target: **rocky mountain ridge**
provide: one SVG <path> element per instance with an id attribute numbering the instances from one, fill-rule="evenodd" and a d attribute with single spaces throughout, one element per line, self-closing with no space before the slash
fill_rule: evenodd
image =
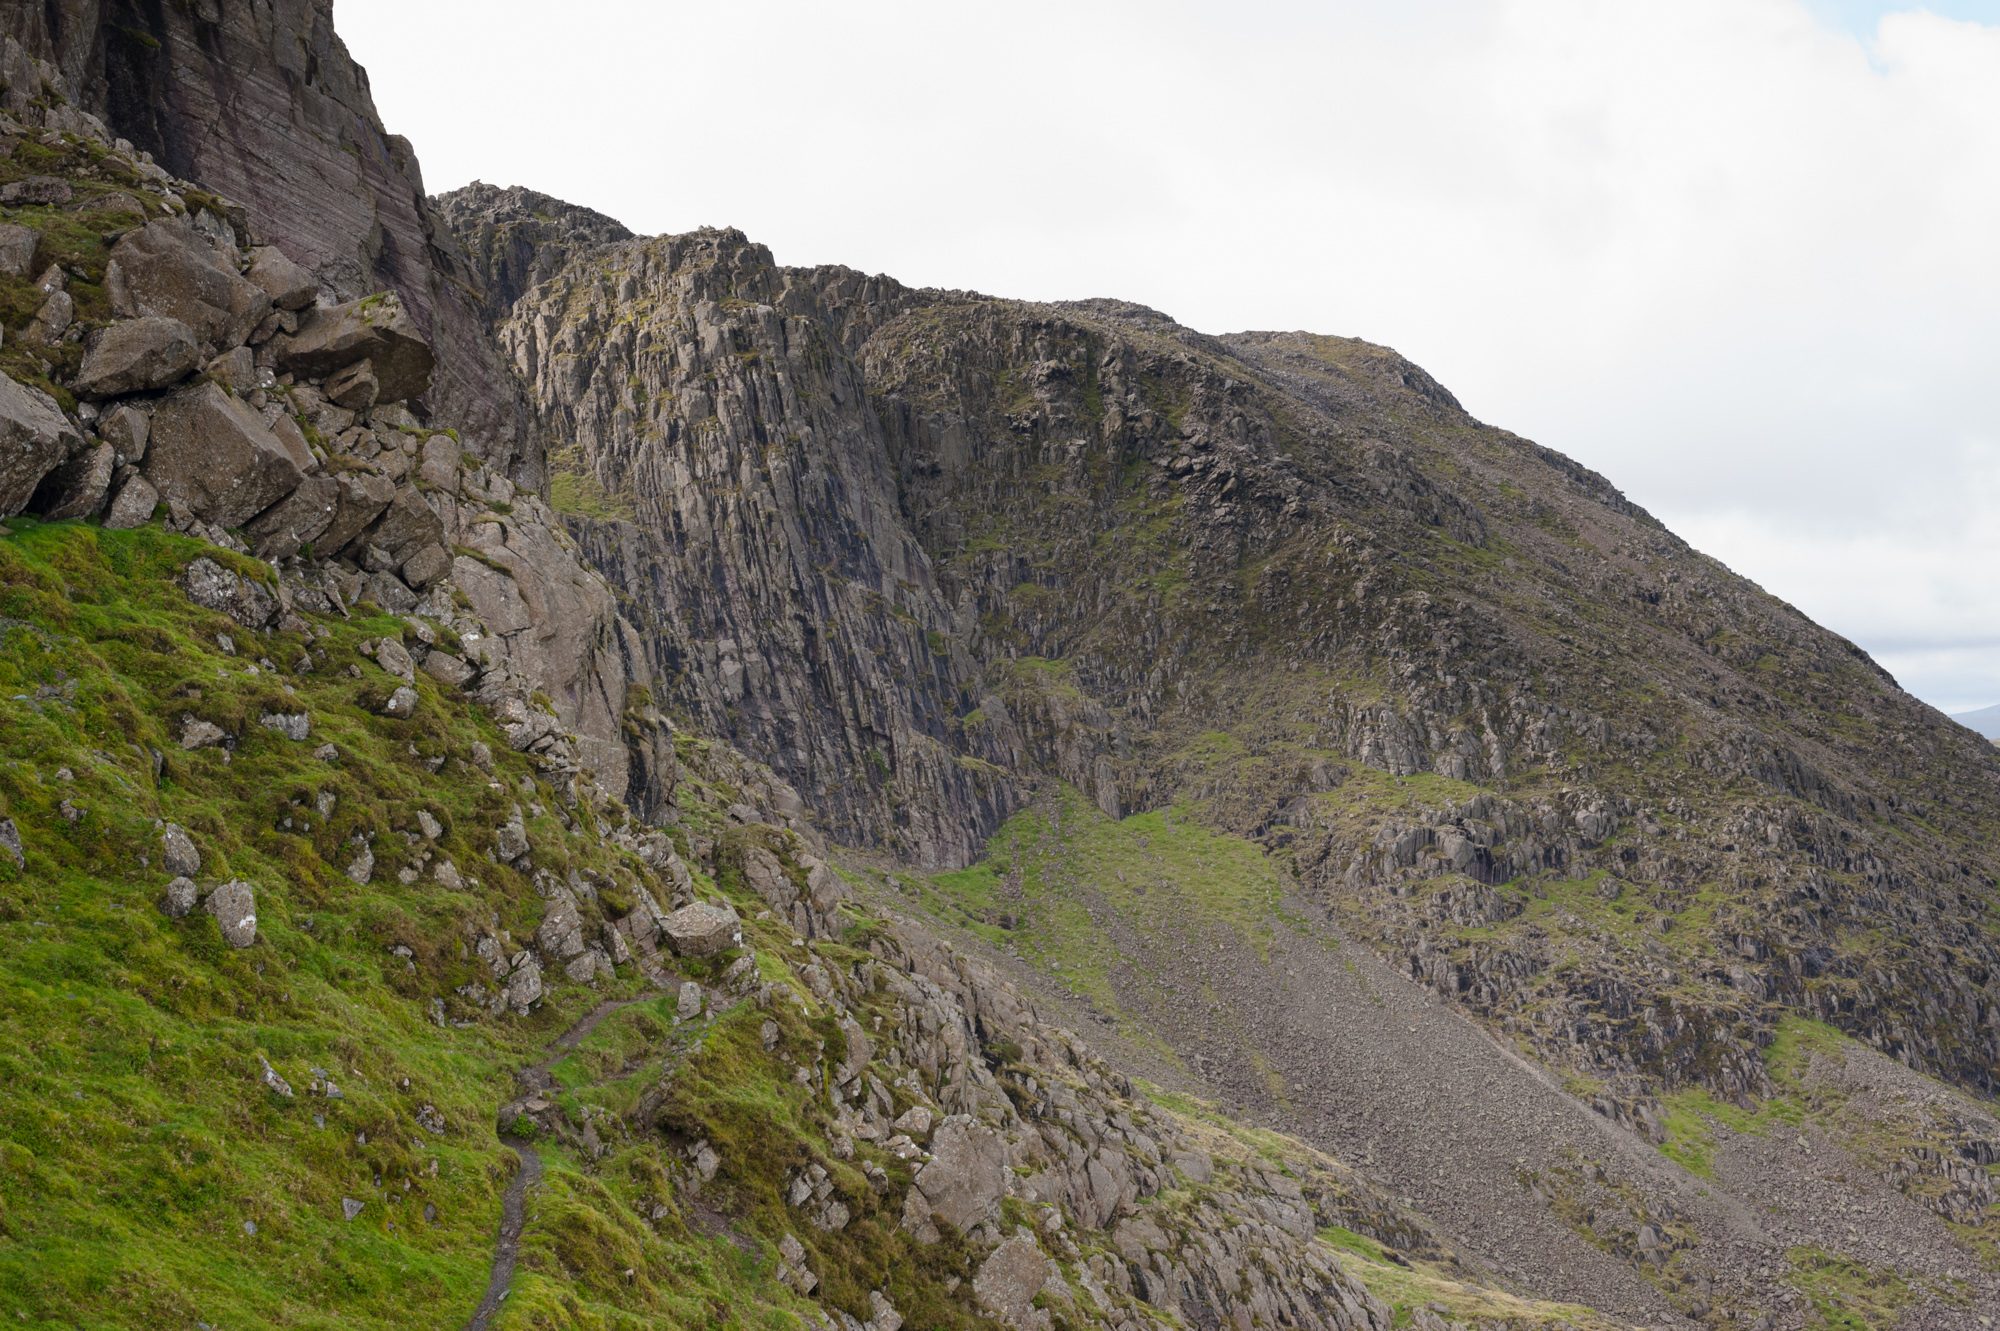
<path id="1" fill-rule="evenodd" d="M 2000 1054 L 1995 1029 L 1994 865 L 1980 838 L 2000 803 L 1993 753 L 1900 691 L 1859 652 L 1682 545 L 1596 475 L 1469 417 L 1430 377 L 1382 348 L 1297 333 L 1208 338 L 1116 301 L 1044 307 L 904 287 L 840 269 L 784 270 L 738 232 L 584 245 L 559 276 L 522 295 L 501 335 L 571 467 L 611 503 L 568 515 L 572 532 L 633 606 L 674 611 L 640 628 L 673 706 L 774 764 L 840 836 L 889 846 L 918 863 L 961 863 L 1038 778 L 1061 777 L 1114 813 L 1197 793 L 1220 823 L 1290 853 L 1306 880 L 1438 986 L 1505 1022 L 1555 1002 L 1589 1025 L 1590 1073 L 1703 1083 L 1728 1096 L 1757 1091 L 1757 1030 L 1785 1005 L 1806 1007 L 1912 1062 L 1989 1091 Z M 1722 961 L 1664 1006 L 1632 981 L 1657 963 L 1623 954 L 1549 989 L 1547 947 L 1465 933 L 1519 920 L 1544 881 L 1598 880 L 1616 915 L 1700 916 Z M 1962 990 L 1933 992 L 1929 945 L 1862 956 L 1843 943 L 1895 917 L 1947 949 Z M 1430 807 L 1387 809 L 1341 798 L 1344 783 L 1370 771 L 1438 777 Z M 521 197 L 476 189 L 438 202 L 455 227 L 492 230 Z"/>
<path id="2" fill-rule="evenodd" d="M 65 2 L 10 12 L 0 51 L 5 342 L 0 342 L 0 497 L 18 518 L 0 546 L 11 742 L 0 799 L 7 994 L 42 1043 L 4 1050 L 23 1087 L 10 1159 L 42 1162 L 6 1206 L 0 1289 L 20 1321 L 340 1318 L 398 1325 L 399 1298 L 492 1295 L 473 1325 L 748 1324 L 1004 1326 L 1973 1326 L 1994 1301 L 1994 1062 L 1993 755 L 1906 698 L 1860 654 L 1683 547 L 1596 476 L 1465 416 L 1446 390 L 1384 348 L 1297 333 L 1205 337 L 1122 301 L 1030 306 L 831 269 L 787 270 L 736 231 L 641 239 L 589 209 L 484 186 L 425 202 L 409 149 L 383 133 L 323 3 L 142 7 Z M 1357 1130 L 1427 1094 L 1413 1058 L 1482 1129 L 1450 1136 L 1475 1197 Z M 1255 1131 L 1114 1070 L 1024 996 L 1033 990 L 1163 1077 L 1311 1139 Z M 1346 935 L 1502 1034 L 1366 973 Z M 184 1112 L 158 1129 L 143 1086 L 164 1039 Z M 1379 1007 L 1368 1061 L 1333 1058 L 1353 1004 Z M 79 1256 L 107 1223 L 127 1230 L 108 1285 Z M 149 1210 L 76 1198 L 143 1196 L 187 1169 L 209 1171 Z M 304 1250 L 352 1274 L 335 1290 L 286 1275 Z M 109 1062 L 81 1058 L 97 1028 L 152 1040 Z M 1238 892 L 1247 863 L 1300 889 Z M 1482 1221 L 1517 1208 L 1525 1243 Z M 143 1134 L 178 1131 L 170 1165 Z"/>

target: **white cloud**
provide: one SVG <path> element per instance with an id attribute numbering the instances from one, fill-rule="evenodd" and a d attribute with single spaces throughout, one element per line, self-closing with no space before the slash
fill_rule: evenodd
<path id="1" fill-rule="evenodd" d="M 1444 380 L 1477 413 L 1594 465 L 1698 544 L 1880 655 L 1912 691 L 1951 707 L 2000 699 L 2000 374 L 2000 29 L 1915 11 L 1889 14 L 1865 37 L 1818 22 L 1799 0 L 1688 0 L 1646 7 L 1589 0 L 1430 0 L 918 4 L 751 0 L 731 6 L 570 0 L 559 21 L 526 0 L 339 0 L 340 28 L 371 73 L 386 121 L 415 140 L 433 189 L 482 178 L 534 186 L 661 232 L 710 222 L 740 225 L 790 263 L 843 262 L 908 280 L 1040 299 L 1116 293 L 1210 330 L 1300 326 L 1393 344 Z"/>

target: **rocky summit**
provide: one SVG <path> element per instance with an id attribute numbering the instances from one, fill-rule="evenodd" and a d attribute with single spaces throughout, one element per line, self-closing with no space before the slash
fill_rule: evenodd
<path id="1" fill-rule="evenodd" d="M 2000 750 L 1906 695 L 1864 653 L 1687 546 L 1595 473 L 1467 414 L 1443 385 L 1383 346 L 1297 331 L 1208 336 L 1121 300 L 1032 304 L 777 261 L 736 230 L 644 237 L 583 205 L 483 183 L 428 198 L 411 145 L 385 132 L 324 0 L 54 0 L 0 10 L 0 1089 L 0 1320 L 22 1326 L 1003 1328 L 1973 1330 L 2000 1320 Z"/>

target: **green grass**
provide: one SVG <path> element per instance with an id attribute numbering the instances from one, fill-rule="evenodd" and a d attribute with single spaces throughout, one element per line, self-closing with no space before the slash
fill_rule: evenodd
<path id="1" fill-rule="evenodd" d="M 1318 1232 L 1321 1240 L 1341 1254 L 1341 1265 L 1363 1283 L 1370 1292 L 1390 1306 L 1394 1327 L 1410 1326 L 1419 1307 L 1439 1312 L 1452 1322 L 1475 1321 L 1528 1331 L 1557 1331 L 1560 1327 L 1580 1331 L 1609 1331 L 1613 1325 L 1588 1308 L 1577 1305 L 1549 1303 L 1521 1298 L 1497 1289 L 1468 1282 L 1438 1264 L 1393 1253 L 1376 1239 L 1339 1227 L 1328 1227 Z"/>
<path id="2" fill-rule="evenodd" d="M 187 602 L 172 579 L 198 553 L 266 578 L 266 567 L 150 528 L 121 533 L 13 518 L 0 542 L 0 814 L 18 824 L 28 863 L 0 865 L 0 1321 L 26 1327 L 213 1325 L 405 1327 L 414 1308 L 469 1311 L 482 1291 L 510 1155 L 496 1141 L 495 1110 L 552 1035 L 601 996 L 549 974 L 550 998 L 528 1019 L 492 1017 L 454 992 L 484 977 L 467 944 L 484 927 L 531 936 L 543 904 L 525 877 L 485 856 L 492 832 L 528 782 L 545 808 L 561 802 L 477 710 L 419 673 L 420 708 L 406 723 L 376 717 L 367 705 L 391 682 L 356 650 L 363 639 L 402 632 L 401 622 L 369 614 L 313 625 L 318 636 L 255 633 Z M 615 1117 L 631 1110 L 677 1049 L 659 1002 L 616 1014 L 557 1070 L 576 1103 Z M 166 917 L 156 818 L 185 825 L 203 852 L 202 884 L 240 876 L 256 884 L 260 941 L 241 952 L 225 946 L 207 913 Z M 537 863 L 630 885 L 650 872 L 607 844 L 533 817 Z M 768 1306 L 785 1298 L 748 1274 L 728 1239 L 692 1233 L 673 1246 L 675 1262 L 714 1265 L 718 1301 Z M 440 846 L 469 880 L 463 892 L 397 881 L 420 806 L 446 826 Z M 184 712 L 210 719 L 239 737 L 235 749 L 183 752 L 173 740 Z M 308 711 L 314 734 L 298 745 L 256 724 L 262 710 Z M 344 876 L 352 835 L 372 832 L 378 869 L 366 888 Z M 560 1256 L 540 1220 L 530 1231 L 529 1271 Z M 603 1186 L 579 1192 L 607 1226 L 620 1215 Z M 622 1280 L 614 1304 L 645 1314 L 648 1292 Z M 261 1058 L 293 1085 L 288 1099 L 260 1084 Z M 341 1088 L 337 1101 L 310 1092 L 316 1066 Z M 535 1325 L 533 1298 L 508 1311 L 508 1325 Z M 497 756 L 491 776 L 469 762 L 475 741 Z M 550 1212 L 568 1217 L 568 1183 L 550 1189 Z M 416 1118 L 428 1104 L 447 1128 L 434 1136 Z M 430 1020 L 431 997 L 443 996 L 452 1025 Z M 366 1203 L 356 1221 L 342 1218 L 343 1197 Z M 340 751 L 332 765 L 310 756 L 325 741 Z"/>
<path id="3" fill-rule="evenodd" d="M 1896 1324 L 1902 1312 L 1917 1296 L 1907 1283 L 1893 1272 L 1872 1267 L 1810 1247 L 1795 1247 L 1787 1253 L 1791 1268 L 1787 1281 L 1804 1297 L 1809 1314 L 1808 1331 L 1885 1331 Z"/>
<path id="4" fill-rule="evenodd" d="M 637 510 L 630 496 L 610 491 L 586 467 L 579 448 L 574 447 L 550 453 L 548 458 L 551 507 L 561 514 L 595 520 L 637 522 Z"/>
<path id="5" fill-rule="evenodd" d="M 1056 796 L 1011 818 L 988 842 L 986 857 L 968 869 L 932 875 L 918 886 L 932 912 L 1048 970 L 1108 1014 L 1122 1011 L 1112 971 L 1119 952 L 1110 935 L 1114 919 L 1143 931 L 1150 921 L 1172 919 L 1176 928 L 1228 930 L 1261 951 L 1268 947 L 1283 890 L 1284 874 L 1254 843 L 1205 828 L 1183 807 L 1147 811 L 1114 821 L 1073 788 L 1064 787 Z"/>

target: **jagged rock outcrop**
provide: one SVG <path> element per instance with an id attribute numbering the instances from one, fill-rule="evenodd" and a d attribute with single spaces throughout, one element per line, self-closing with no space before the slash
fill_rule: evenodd
<path id="1" fill-rule="evenodd" d="M 633 240 L 633 235 L 623 224 L 596 211 L 520 187 L 500 188 L 477 181 L 431 201 L 467 252 L 475 272 L 482 278 L 482 312 L 496 328 L 510 316 L 518 299 L 529 290 L 556 276 L 576 253 L 601 245 Z"/>
<path id="2" fill-rule="evenodd" d="M 112 527 L 135 527 L 162 505 L 172 525 L 294 566 L 319 602 L 346 606 L 363 597 L 397 614 L 465 603 L 463 654 L 440 653 L 436 673 L 496 701 L 541 693 L 548 707 L 518 702 L 517 743 L 591 778 L 644 815 L 658 810 L 674 779 L 670 728 L 648 700 L 646 655 L 603 580 L 587 568 L 539 496 L 507 478 L 508 454 L 480 450 L 426 408 L 438 363 L 414 312 L 393 289 L 344 300 L 273 248 L 245 246 L 261 218 L 165 173 L 139 148 L 107 142 L 95 120 L 64 100 L 60 84 L 7 37 L 0 100 L 47 123 L 37 167 L 104 218 L 100 247 L 38 281 L 106 292 L 71 310 L 56 342 L 11 348 L 9 369 L 46 386 L 0 376 L 0 516 L 25 510 L 50 519 L 102 516 Z M 20 231 L 36 243 L 65 216 L 55 207 L 14 211 Z M 0 133 L 17 146 L 22 125 L 0 116 Z M 85 398 L 71 417 L 49 393 Z"/>
<path id="3" fill-rule="evenodd" d="M 975 661 L 961 646 L 971 622 L 937 587 L 930 561 L 899 514 L 888 452 L 857 368 L 816 308 L 813 293 L 772 265 L 768 252 L 730 231 L 592 249 L 586 265 L 599 279 L 581 286 L 541 285 L 519 302 L 503 336 L 553 441 L 557 472 L 572 471 L 623 513 L 572 514 L 571 528 L 589 559 L 624 589 L 664 696 L 703 727 L 755 751 L 804 794 L 835 835 L 892 845 L 917 864 L 964 863 L 1017 798 L 1002 768 L 1014 764 L 1004 705 L 980 683 Z M 498 198 L 489 191 L 443 204 L 494 233 L 505 205 L 531 206 L 532 197 Z"/>
<path id="4" fill-rule="evenodd" d="M 734 231 L 600 244 L 586 228 L 567 267 L 521 295 L 501 333 L 574 473 L 622 513 L 571 511 L 577 539 L 636 606 L 655 608 L 641 629 L 676 702 L 785 772 L 832 828 L 935 860 L 966 858 L 1027 781 L 1060 776 L 1112 814 L 1194 797 L 1215 822 L 1285 850 L 1325 901 L 1411 971 L 1565 1061 L 1644 1087 L 1696 1081 L 1732 1096 L 1757 1089 L 1756 1051 L 1778 1011 L 1821 1014 L 1899 1057 L 1988 1091 L 2000 1059 L 2000 951 L 1974 908 L 1999 882 L 2000 770 L 1989 748 L 1909 698 L 1856 650 L 1688 549 L 1594 473 L 1467 416 L 1446 390 L 1393 352 L 1349 339 L 1266 333 L 1207 338 L 1122 301 L 1041 306 L 905 288 L 843 269 L 786 270 Z M 1635 883 L 1664 924 L 1636 932 L 1629 909 L 1577 914 L 1554 940 L 1521 904 L 1593 874 Z M 488 192 L 444 210 L 487 226 L 528 197 Z M 1452 792 L 1418 820 L 1383 774 Z M 1953 982 L 1942 986 L 1916 937 L 1939 940 Z M 1690 944 L 1705 961 L 1682 979 Z"/>
<path id="5" fill-rule="evenodd" d="M 7 6 L 0 32 L 55 67 L 60 88 L 74 111 L 90 115 L 155 158 L 164 169 L 242 205 L 256 235 L 344 300 L 388 289 L 399 292 L 417 332 L 438 352 L 438 378 L 430 405 L 455 425 L 474 452 L 518 483 L 534 488 L 542 481 L 541 460 L 519 393 L 488 339 L 464 255 L 427 203 L 415 155 L 407 141 L 382 129 L 365 76 L 334 30 L 331 0 L 259 0 L 255 3 L 148 4 L 138 0 L 56 0 Z"/>

